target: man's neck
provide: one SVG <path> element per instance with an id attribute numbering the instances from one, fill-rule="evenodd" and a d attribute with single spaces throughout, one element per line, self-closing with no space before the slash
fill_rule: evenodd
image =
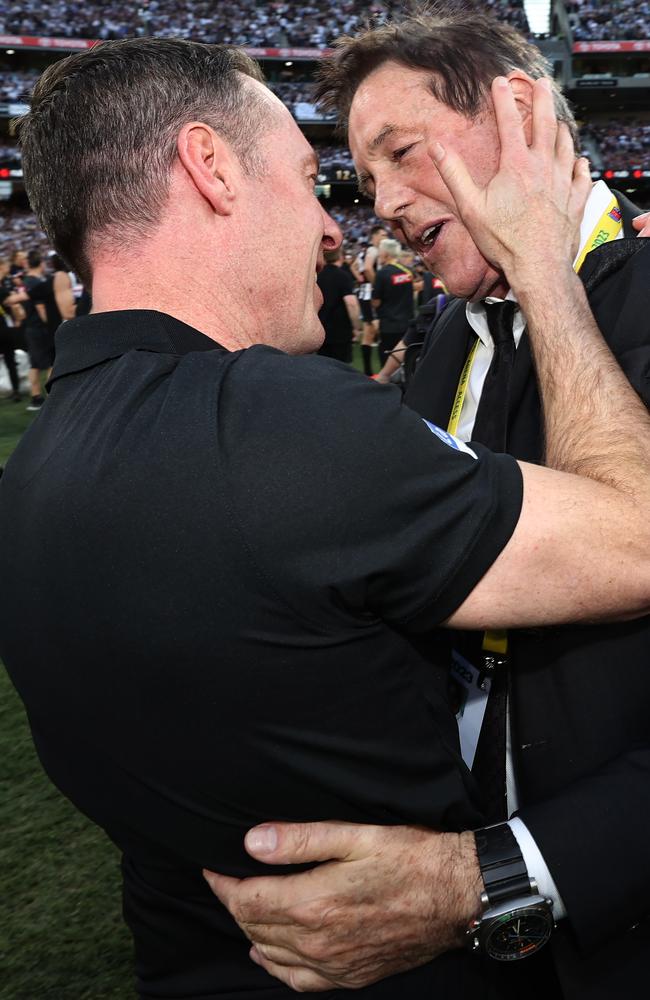
<path id="1" fill-rule="evenodd" d="M 246 323 L 246 312 L 237 296 L 228 294 L 227 282 L 219 280 L 219 275 L 210 273 L 210 280 L 196 267 L 179 268 L 177 258 L 172 266 L 156 265 L 153 260 L 136 262 L 128 258 L 117 261 L 109 257 L 96 261 L 93 271 L 92 296 L 94 313 L 128 310 L 152 310 L 165 313 L 196 329 L 229 350 L 238 350 L 251 346 L 250 328 Z"/>

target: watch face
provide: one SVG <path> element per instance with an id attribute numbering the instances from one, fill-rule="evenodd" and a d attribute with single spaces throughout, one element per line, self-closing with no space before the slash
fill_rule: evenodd
<path id="1" fill-rule="evenodd" d="M 485 939 L 485 951 L 492 958 L 503 961 L 511 961 L 525 958 L 539 950 L 549 939 L 554 926 L 551 914 L 546 910 L 531 907 L 518 909 L 494 920 L 489 929 Z"/>

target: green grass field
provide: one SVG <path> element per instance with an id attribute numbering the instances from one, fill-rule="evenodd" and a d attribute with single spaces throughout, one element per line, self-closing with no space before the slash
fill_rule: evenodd
<path id="1" fill-rule="evenodd" d="M 0 1000 L 134 1000 L 131 939 L 121 919 L 119 855 L 102 832 L 82 817 L 54 788 L 44 774 L 36 757 L 23 707 L 4 670 L 0 664 Z M 27 399 L 19 404 L 0 398 L 0 465 L 4 465 L 26 427 L 38 415 L 26 412 Z M 12 581 L 2 580 L 2 586 L 10 586 Z"/>

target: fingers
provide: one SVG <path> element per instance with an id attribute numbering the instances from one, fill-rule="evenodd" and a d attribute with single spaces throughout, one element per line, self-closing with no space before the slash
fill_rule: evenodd
<path id="1" fill-rule="evenodd" d="M 435 164 L 442 179 L 449 190 L 462 216 L 469 207 L 475 204 L 481 190 L 475 183 L 461 157 L 451 147 L 444 147 L 437 141 L 433 146 L 432 153 Z"/>
<path id="2" fill-rule="evenodd" d="M 565 122 L 557 123 L 555 148 L 556 158 L 561 165 L 573 169 L 576 158 L 575 145 L 569 128 Z"/>
<path id="3" fill-rule="evenodd" d="M 586 158 L 582 157 L 576 160 L 574 164 L 573 177 L 569 202 L 569 211 L 570 217 L 579 221 L 582 217 L 587 200 L 592 189 L 592 184 L 591 171 L 589 162 Z"/>
<path id="4" fill-rule="evenodd" d="M 241 889 L 245 881 L 232 877 L 223 875 L 204 869 L 202 873 L 212 891 L 229 910 L 232 914 L 233 907 L 241 894 Z"/>
<path id="5" fill-rule="evenodd" d="M 212 891 L 226 907 L 242 929 L 255 924 L 262 923 L 266 925 L 277 924 L 292 924 L 292 918 L 289 914 L 290 904 L 296 892 L 295 885 L 298 878 L 308 893 L 307 887 L 309 871 L 298 876 L 268 877 L 252 878 L 241 880 L 204 870 L 203 874 Z"/>
<path id="6" fill-rule="evenodd" d="M 302 961 L 297 953 L 287 948 L 271 944 L 266 944 L 256 940 L 249 952 L 250 956 L 255 962 L 261 958 L 276 965 L 295 968 L 300 967 L 306 968 L 304 958 Z"/>
<path id="7" fill-rule="evenodd" d="M 541 152 L 555 150 L 558 130 L 558 124 L 554 102 L 552 87 L 550 80 L 544 77 L 535 81 L 533 88 L 532 101 L 532 147 Z"/>
<path id="8" fill-rule="evenodd" d="M 337 822 L 321 822 L 317 823 L 291 824 L 281 823 L 263 824 L 250 830 L 245 837 L 245 848 L 251 856 L 268 864 L 291 864 L 348 859 L 354 851 L 358 850 L 360 842 L 369 839 L 372 835 L 373 827 Z"/>
<path id="9" fill-rule="evenodd" d="M 333 988 L 333 983 L 310 969 L 302 967 L 295 967 L 278 964 L 266 958 L 254 947 L 250 953 L 251 959 L 273 976 L 297 992 L 322 992 Z"/>
<path id="10" fill-rule="evenodd" d="M 524 154 L 527 147 L 521 115 L 517 105 L 511 85 L 505 77 L 500 76 L 493 80 L 491 90 L 500 144 L 502 152 L 501 160 Z"/>
<path id="11" fill-rule="evenodd" d="M 646 212 L 638 216 L 632 220 L 632 225 L 638 232 L 639 237 L 650 237 L 650 212 Z"/>

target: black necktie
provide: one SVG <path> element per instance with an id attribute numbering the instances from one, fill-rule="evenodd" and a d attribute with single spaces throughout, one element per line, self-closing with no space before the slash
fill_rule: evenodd
<path id="1" fill-rule="evenodd" d="M 494 353 L 485 379 L 472 434 L 472 439 L 485 445 L 493 451 L 501 452 L 505 450 L 507 426 L 510 382 L 515 356 L 515 346 L 512 325 L 517 304 L 510 301 L 485 305 L 488 327 L 494 343 Z"/>
<path id="2" fill-rule="evenodd" d="M 516 304 L 509 301 L 496 304 L 486 304 L 488 326 L 494 342 L 494 354 L 486 376 L 477 412 L 472 439 L 484 444 L 494 451 L 504 452 L 506 445 L 510 382 L 515 356 L 515 347 L 512 325 Z M 506 741 L 508 674 L 507 663 L 501 663 L 491 671 L 491 686 L 474 762 L 473 771 L 482 793 L 487 823 L 501 822 L 507 819 L 506 780 Z"/>

